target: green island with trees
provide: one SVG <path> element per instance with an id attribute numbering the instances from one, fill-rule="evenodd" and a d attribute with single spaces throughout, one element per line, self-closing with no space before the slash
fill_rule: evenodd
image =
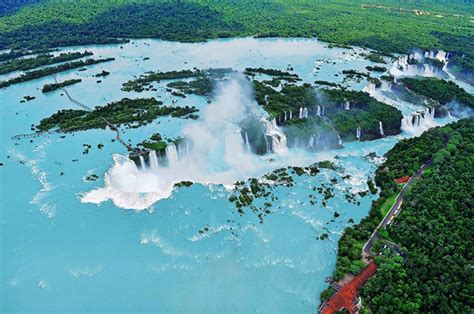
<path id="1" fill-rule="evenodd" d="M 28 56 L 36 54 L 47 54 L 52 52 L 56 50 L 56 49 L 43 48 L 39 49 L 35 49 L 31 50 L 26 48 L 21 48 L 23 49 L 19 49 L 8 51 L 9 52 L 0 53 L 0 62 L 3 62 L 8 61 L 26 56 Z"/>
<path id="2" fill-rule="evenodd" d="M 258 216 L 260 224 L 264 222 L 264 217 L 272 213 L 272 203 L 277 199 L 276 195 L 272 193 L 272 190 L 279 186 L 292 187 L 295 181 L 292 175 L 303 176 L 301 175 L 315 176 L 320 172 L 320 168 L 326 168 L 333 169 L 334 165 L 329 162 L 321 162 L 305 167 L 289 167 L 277 169 L 264 175 L 261 180 L 255 178 L 251 178 L 245 181 L 239 181 L 234 184 L 235 189 L 231 196 L 227 199 L 236 206 L 238 214 L 241 216 L 245 214 L 245 209 L 249 209 Z M 323 183 L 321 187 L 313 190 L 326 195 L 325 200 L 333 197 L 332 190 L 334 188 Z"/>
<path id="3" fill-rule="evenodd" d="M 72 69 L 81 68 L 87 66 L 115 60 L 115 58 L 111 58 L 95 59 L 90 58 L 90 59 L 69 62 L 58 65 L 30 71 L 26 72 L 19 76 L 9 79 L 5 81 L 0 81 L 0 88 L 4 88 L 14 84 L 16 84 L 40 78 L 61 72 L 67 71 Z"/>
<path id="4" fill-rule="evenodd" d="M 193 107 L 164 106 L 162 102 L 153 98 L 143 99 L 129 99 L 125 98 L 119 101 L 113 102 L 101 107 L 95 107 L 92 111 L 68 109 L 60 110 L 49 117 L 42 119 L 36 128 L 39 131 L 48 131 L 56 128 L 61 131 L 69 132 L 92 129 L 103 128 L 108 126 L 107 121 L 117 126 L 125 124 L 131 127 L 137 127 L 152 122 L 156 117 L 169 115 L 178 118 L 187 118 L 196 119 L 197 117 L 194 113 L 199 110 Z"/>
<path id="5" fill-rule="evenodd" d="M 63 62 L 70 61 L 93 55 L 93 53 L 89 51 L 82 52 L 84 53 L 78 52 L 62 53 L 57 56 L 53 56 L 52 54 L 41 54 L 34 57 L 29 58 L 15 59 L 5 63 L 0 63 L 0 74 L 5 74 L 10 73 L 16 71 L 24 71 L 29 70 L 43 66 L 50 65 Z"/>
<path id="6" fill-rule="evenodd" d="M 323 131 L 332 132 L 336 131 L 342 140 L 351 141 L 356 140 L 356 130 L 359 126 L 361 130 L 361 140 L 371 140 L 382 137 L 379 130 L 379 122 L 383 123 L 385 135 L 395 135 L 400 133 L 402 115 L 399 110 L 376 100 L 366 93 L 339 88 L 318 88 L 306 83 L 301 85 L 285 84 L 279 81 L 283 85 L 280 91 L 275 90 L 268 82 L 264 81 L 253 80 L 254 87 L 257 103 L 261 106 L 282 125 L 287 127 L 289 139 L 297 137 L 305 142 L 314 133 L 308 133 L 308 129 L 312 132 L 317 126 Z M 307 108 L 310 113 L 306 119 L 297 119 L 301 107 Z M 318 105 L 321 111 L 321 116 L 317 116 Z M 288 119 L 290 110 L 294 119 Z M 282 117 L 286 114 L 287 119 L 282 122 Z M 290 76 L 292 81 L 298 77 Z M 349 108 L 347 110 L 344 104 L 348 104 Z M 277 75 L 277 79 L 282 77 Z"/>
<path id="7" fill-rule="evenodd" d="M 80 79 L 69 79 L 71 80 L 66 80 L 62 82 L 55 83 L 49 84 L 45 84 L 42 89 L 42 93 L 46 93 L 49 92 L 71 85 L 81 82 L 83 81 Z"/>
<path id="8" fill-rule="evenodd" d="M 145 90 L 153 90 L 152 82 L 173 81 L 166 85 L 168 88 L 177 90 L 185 94 L 192 94 L 204 96 L 211 94 L 214 86 L 214 80 L 221 79 L 233 71 L 230 69 L 221 69 L 217 68 L 213 69 L 200 70 L 196 69 L 192 70 L 176 70 L 164 72 L 149 72 L 140 76 L 139 78 L 128 81 L 123 84 L 122 90 L 130 92 L 129 91 L 141 92 Z M 175 96 L 179 96 L 182 97 L 182 95 L 177 95 L 175 90 Z"/>
<path id="9" fill-rule="evenodd" d="M 400 80 L 409 90 L 417 94 L 437 101 L 441 105 L 446 105 L 452 102 L 456 102 L 472 109 L 474 109 L 474 96 L 470 94 L 453 82 L 439 79 L 432 77 L 425 78 L 423 77 L 408 77 Z"/>
<path id="10" fill-rule="evenodd" d="M 149 149 L 157 151 L 157 152 L 161 152 L 165 150 L 169 143 L 173 142 L 169 140 L 167 141 L 164 140 L 159 133 L 154 133 L 149 139 L 145 140 L 138 144 L 137 143 L 137 147 L 142 147 L 145 149 Z"/>
<path id="11" fill-rule="evenodd" d="M 474 134 L 474 119 L 469 118 L 441 127 L 434 128 L 417 137 L 400 141 L 386 155 L 386 162 L 377 169 L 375 180 L 381 190 L 379 199 L 373 202 L 369 215 L 356 225 L 346 228 L 338 244 L 339 248 L 334 279 L 339 280 L 347 273 L 358 274 L 365 265 L 361 259 L 362 248 L 383 217 L 380 208 L 401 189 L 394 179 L 404 176 L 411 176 L 426 162 L 432 158 L 432 164 L 421 177 L 416 179 L 405 193 L 403 209 L 390 227 L 379 232 L 383 240 L 374 245 L 373 249 L 381 253 L 374 258 L 379 267 L 375 277 L 369 279 L 361 291 L 364 302 L 374 313 L 412 313 L 416 312 L 467 313 L 471 312 L 474 305 L 470 297 L 473 278 L 469 269 L 473 262 L 474 257 L 471 248 L 473 244 L 473 185 L 474 179 L 472 171 L 474 147 L 472 141 Z M 385 240 L 396 243 L 405 256 L 400 256 L 389 247 L 384 249 L 381 247 Z M 335 292 L 330 288 L 320 294 L 323 301 Z"/>

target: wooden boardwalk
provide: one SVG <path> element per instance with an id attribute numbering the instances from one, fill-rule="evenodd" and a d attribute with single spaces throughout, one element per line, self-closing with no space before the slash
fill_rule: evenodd
<path id="1" fill-rule="evenodd" d="M 118 127 L 114 124 L 109 121 L 104 117 L 100 116 L 101 119 L 108 125 L 110 129 L 116 133 L 116 140 L 122 144 L 128 151 L 132 151 L 133 147 L 122 139 L 120 131 Z M 21 134 L 13 136 L 12 139 L 16 139 L 31 138 L 38 137 L 47 134 L 66 133 L 70 131 L 58 130 L 53 131 L 48 131 L 38 132 L 27 134 Z M 61 87 L 60 90 L 63 91 L 69 100 L 69 101 L 83 109 L 90 112 L 94 109 L 90 107 L 71 97 L 67 90 L 63 87 Z M 58 84 L 58 81 L 54 73 L 53 76 L 56 84 Z"/>

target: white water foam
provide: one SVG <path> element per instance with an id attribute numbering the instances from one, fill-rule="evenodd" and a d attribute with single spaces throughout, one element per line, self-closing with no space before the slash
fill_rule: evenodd
<path id="1" fill-rule="evenodd" d="M 82 196 L 81 202 L 100 203 L 111 199 L 115 205 L 124 208 L 140 210 L 145 209 L 157 201 L 170 196 L 176 182 L 189 181 L 205 184 L 220 184 L 231 186 L 234 182 L 256 175 L 261 175 L 277 165 L 269 165 L 267 160 L 248 151 L 242 141 L 240 122 L 249 115 L 261 115 L 258 106 L 253 99 L 249 83 L 240 76 L 224 82 L 220 85 L 214 102 L 205 107 L 202 119 L 187 126 L 182 133 L 184 138 L 192 143 L 188 153 L 178 157 L 174 147 L 167 150 L 168 167 L 158 166 L 154 152 L 150 153 L 152 172 L 148 169 L 139 169 L 132 160 L 127 157 L 119 155 L 114 155 L 114 164 L 105 176 L 105 186 L 89 192 Z M 272 143 L 272 150 L 276 153 L 282 154 L 286 152 L 286 137 L 276 124 L 275 120 L 270 121 L 266 118 L 261 118 L 266 127 L 266 132 Z"/>

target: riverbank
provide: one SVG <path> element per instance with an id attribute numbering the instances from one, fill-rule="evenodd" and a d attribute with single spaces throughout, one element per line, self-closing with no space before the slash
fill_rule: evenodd
<path id="1" fill-rule="evenodd" d="M 420 237 L 414 230 L 420 230 L 421 224 L 416 222 L 424 219 L 420 213 L 420 196 L 411 190 L 421 190 L 424 185 L 433 183 L 434 177 L 442 176 L 447 181 L 458 178 L 459 174 L 438 174 L 437 170 L 428 170 L 426 175 L 421 179 L 414 181 L 414 187 L 408 190 L 405 199 L 402 210 L 398 209 L 396 215 L 401 215 L 394 220 L 385 217 L 384 224 L 378 234 L 378 240 L 369 246 L 381 271 L 376 274 L 375 279 L 370 279 L 367 286 L 363 288 L 361 294 L 364 298 L 364 302 L 374 311 L 399 311 L 403 308 L 409 307 L 415 311 L 434 308 L 431 303 L 427 303 L 416 296 L 422 292 L 418 288 L 410 287 L 402 290 L 411 289 L 411 294 L 405 294 L 405 301 L 401 303 L 386 300 L 395 300 L 396 286 L 402 284 L 400 281 L 384 280 L 388 273 L 395 278 L 401 278 L 403 272 L 418 269 L 414 264 L 420 262 L 419 258 L 427 258 L 436 252 L 421 254 L 406 242 L 423 242 L 425 237 Z M 435 128 L 424 133 L 421 137 L 402 141 L 387 153 L 387 161 L 377 170 L 376 181 L 382 189 L 380 198 L 373 203 L 369 218 L 363 219 L 361 223 L 345 230 L 339 242 L 338 262 L 334 274 L 334 280 L 339 280 L 346 270 L 357 276 L 357 269 L 353 266 L 359 263 L 361 253 L 355 255 L 358 245 L 350 242 L 355 241 L 362 241 L 368 234 L 372 226 L 380 221 L 379 208 L 389 194 L 394 192 L 395 185 L 394 180 L 401 172 L 410 176 L 423 159 L 430 155 L 435 169 L 450 167 L 455 165 L 443 163 L 453 159 L 465 159 L 459 153 L 465 149 L 469 141 L 469 135 L 474 131 L 474 119 L 466 119 L 441 128 Z M 448 304 L 443 297 L 444 293 L 438 290 L 438 307 L 458 307 L 458 309 L 469 307 L 464 301 Z M 420 282 L 425 285 L 429 284 L 419 275 L 427 273 L 415 271 L 411 277 L 410 282 Z M 453 192 L 445 201 L 467 197 Z M 322 292 L 322 301 L 329 297 L 333 292 L 332 288 Z M 431 223 L 438 225 L 441 218 L 430 215 Z M 432 281 L 440 280 L 435 274 L 441 275 L 437 270 L 429 275 Z M 440 228 L 440 235 L 431 234 L 431 241 L 444 237 Z M 347 255 L 346 244 L 354 247 L 353 255 Z M 435 207 L 442 207 L 442 200 L 429 203 Z M 451 231 L 455 233 L 462 232 L 459 228 L 453 227 Z M 465 164 L 457 164 L 459 170 L 464 169 Z M 424 152 L 423 157 L 417 156 L 421 148 Z M 413 261 L 409 262 L 399 257 L 401 255 Z M 457 271 L 446 269 L 440 273 Z M 462 295 L 457 295 L 457 299 L 462 299 Z M 350 265 L 344 264 L 347 258 Z M 459 181 L 464 184 L 469 181 L 463 181 Z M 393 268 L 394 263 L 399 266 Z M 429 261 L 434 264 L 435 260 Z M 431 190 L 430 195 L 435 192 Z"/>

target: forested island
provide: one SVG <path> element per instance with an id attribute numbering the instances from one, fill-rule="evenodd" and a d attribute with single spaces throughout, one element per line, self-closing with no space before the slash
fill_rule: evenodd
<path id="1" fill-rule="evenodd" d="M 193 107 L 180 107 L 164 106 L 163 103 L 153 98 L 145 99 L 128 99 L 126 98 L 119 101 L 108 104 L 102 107 L 96 107 L 91 111 L 71 109 L 67 109 L 61 110 L 49 117 L 42 119 L 37 127 L 37 131 L 46 131 L 57 128 L 61 131 L 69 132 L 83 130 L 103 128 L 109 125 L 109 122 L 117 126 L 125 124 L 135 127 L 150 123 L 159 116 L 164 116 L 169 115 L 173 117 L 182 117 L 195 119 L 197 116 L 193 114 L 198 111 Z"/>
<path id="2" fill-rule="evenodd" d="M 19 59 L 15 59 L 5 63 L 0 63 L 0 74 L 5 74 L 16 71 L 24 71 L 29 70 L 43 66 L 79 59 L 84 57 L 93 55 L 93 52 L 86 51 L 82 53 L 80 52 L 62 53 L 57 56 L 53 56 L 52 54 L 41 54 L 34 57 Z"/>
<path id="3" fill-rule="evenodd" d="M 432 77 L 427 78 L 421 77 L 408 77 L 402 79 L 401 82 L 410 90 L 418 94 L 436 101 L 441 105 L 448 105 L 449 103 L 456 102 L 469 108 L 474 109 L 474 96 L 470 94 L 453 82 L 439 79 Z"/>
<path id="4" fill-rule="evenodd" d="M 139 78 L 128 81 L 123 84 L 122 90 L 140 92 L 146 89 L 151 91 L 153 88 L 152 83 L 171 80 L 171 82 L 167 84 L 168 87 L 178 90 L 182 93 L 187 94 L 193 94 L 202 96 L 211 94 L 214 86 L 214 81 L 221 78 L 233 71 L 230 69 L 213 69 L 199 70 L 195 69 L 193 70 L 176 70 L 164 72 L 151 72 L 141 75 Z"/>
<path id="5" fill-rule="evenodd" d="M 47 54 L 52 52 L 56 50 L 54 49 L 47 48 L 33 49 L 32 50 L 25 48 L 21 48 L 23 49 L 19 49 L 8 51 L 9 52 L 0 53 L 0 62 L 10 61 L 11 60 L 35 54 Z"/>
<path id="6" fill-rule="evenodd" d="M 313 133 L 306 133 L 313 130 L 316 125 L 326 132 L 337 132 L 342 140 L 351 141 L 357 139 L 357 129 L 360 129 L 360 140 L 372 140 L 387 135 L 395 135 L 400 133 L 400 123 L 402 116 L 399 110 L 376 100 L 366 93 L 347 90 L 342 88 L 316 88 L 310 84 L 296 85 L 290 83 L 300 79 L 294 74 L 273 72 L 274 78 L 272 81 L 263 81 L 253 80 L 257 103 L 278 120 L 276 122 L 288 128 L 289 140 L 297 138 L 306 142 Z M 308 111 L 307 117 L 300 119 L 300 112 L 302 108 Z M 272 85 L 275 79 L 281 87 L 280 91 L 275 90 Z M 380 131 L 380 122 L 385 130 L 383 135 Z M 269 76 L 272 71 L 266 69 L 265 73 Z"/>
<path id="7" fill-rule="evenodd" d="M 470 118 L 428 131 L 419 137 L 403 140 L 396 144 L 386 155 L 387 161 L 377 170 L 375 180 L 381 190 L 379 199 L 373 203 L 369 216 L 356 225 L 346 228 L 339 242 L 339 249 L 334 279 L 341 279 L 346 272 L 357 274 L 364 266 L 361 257 L 362 247 L 381 220 L 383 207 L 401 188 L 394 180 L 403 176 L 411 176 L 427 161 L 432 160 L 432 164 L 421 177 L 416 180 L 405 194 L 403 210 L 390 227 L 383 232 L 379 232 L 383 240 L 373 247 L 383 253 L 374 260 L 379 266 L 375 277 L 369 280 L 360 293 L 369 307 L 374 312 L 446 312 L 466 313 L 471 309 L 469 268 L 473 260 L 472 252 L 469 248 L 473 246 L 473 191 L 472 157 L 473 151 L 474 119 Z M 385 240 L 398 244 L 405 257 L 400 256 L 388 248 L 381 248 Z M 323 300 L 334 292 L 331 288 L 322 293 Z"/>
<path id="8" fill-rule="evenodd" d="M 44 85 L 42 89 L 42 93 L 45 93 L 53 91 L 59 89 L 63 88 L 63 87 L 71 85 L 76 84 L 82 81 L 81 79 L 72 79 L 68 80 L 61 82 L 49 84 Z"/>
<path id="9" fill-rule="evenodd" d="M 299 142 L 308 142 L 314 135 L 315 128 L 320 134 L 320 138 L 315 139 L 322 142 L 319 148 L 335 148 L 339 146 L 338 141 L 371 140 L 390 135 L 395 135 L 400 133 L 402 115 L 398 109 L 380 102 L 371 97 L 367 93 L 352 91 L 341 88 L 317 88 L 310 84 L 295 85 L 302 80 L 295 73 L 268 68 L 247 68 L 244 72 L 252 82 L 257 103 L 276 119 L 277 124 L 284 127 L 290 145 L 295 145 Z M 145 90 L 154 91 L 153 82 L 170 81 L 167 85 L 172 95 L 179 97 L 184 97 L 188 94 L 207 96 L 211 95 L 216 82 L 223 79 L 232 73 L 232 69 L 213 69 L 195 70 L 176 70 L 164 72 L 152 72 L 146 73 L 137 78 L 124 83 L 122 90 L 140 92 Z M 255 143 L 255 151 L 260 154 L 264 154 L 267 150 L 264 137 L 250 139 Z M 244 122 L 245 128 L 253 129 L 251 120 Z M 270 76 L 270 80 L 260 79 L 259 74 Z M 306 111 L 303 118 L 301 110 Z M 329 87 L 338 87 L 330 83 Z M 274 88 L 281 87 L 279 91 Z M 259 134 L 252 131 L 251 134 Z"/>
<path id="10" fill-rule="evenodd" d="M 90 59 L 76 61 L 64 63 L 60 65 L 45 68 L 26 72 L 23 74 L 5 81 L 0 81 L 0 88 L 4 88 L 14 84 L 16 84 L 36 79 L 69 70 L 79 68 L 86 66 L 115 60 L 115 58 L 111 58 L 95 59 L 90 58 Z"/>

